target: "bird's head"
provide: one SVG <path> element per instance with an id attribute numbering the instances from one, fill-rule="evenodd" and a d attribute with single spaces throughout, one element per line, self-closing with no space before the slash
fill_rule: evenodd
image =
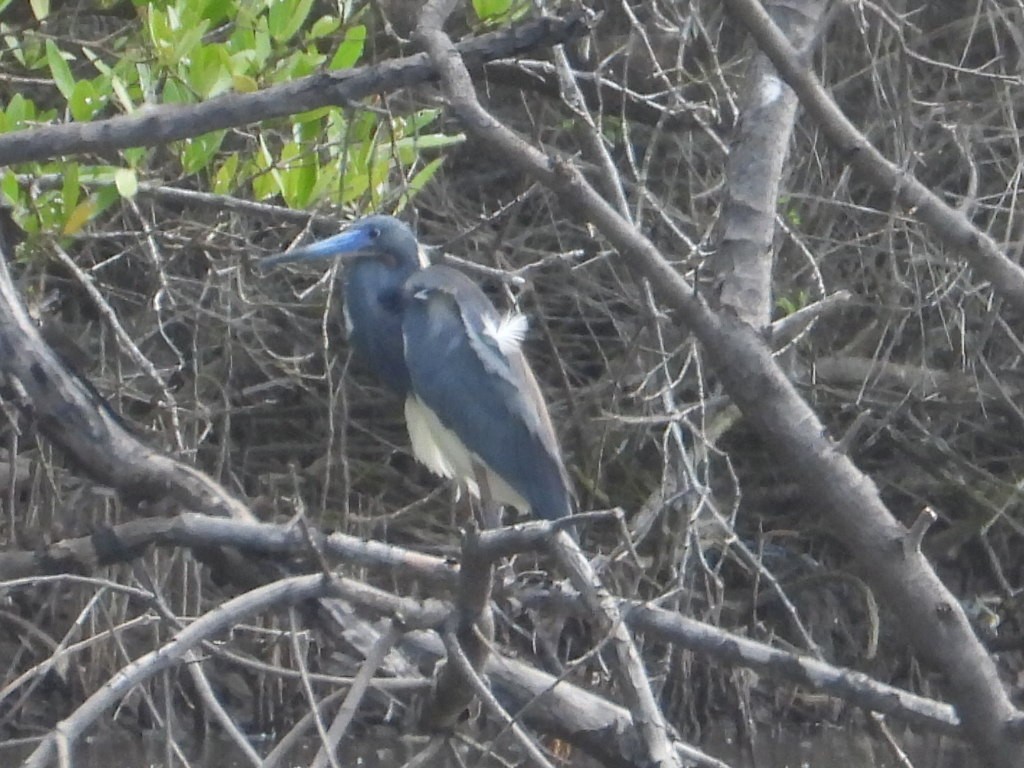
<path id="1" fill-rule="evenodd" d="M 351 344 L 368 363 L 382 381 L 403 397 L 409 389 L 409 378 L 405 363 L 401 328 L 402 298 L 401 287 L 408 278 L 427 266 L 414 234 L 406 224 L 391 216 L 376 215 L 357 220 L 338 235 L 261 260 L 260 266 L 264 269 L 284 263 L 342 260 L 345 266 L 341 276 L 345 322 Z"/>
<path id="2" fill-rule="evenodd" d="M 416 238 L 409 226 L 395 217 L 384 215 L 374 215 L 356 221 L 342 232 L 332 237 L 264 259 L 259 264 L 264 269 L 283 263 L 320 261 L 338 258 L 361 261 L 372 260 L 387 270 L 392 270 L 404 277 L 427 265 L 421 254 Z"/>

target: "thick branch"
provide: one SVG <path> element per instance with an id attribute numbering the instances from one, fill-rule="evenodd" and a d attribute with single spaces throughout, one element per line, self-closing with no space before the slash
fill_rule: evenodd
<path id="1" fill-rule="evenodd" d="M 823 692 L 849 703 L 927 729 L 962 736 L 959 719 L 951 706 L 881 683 L 858 671 L 835 666 L 804 655 L 795 654 L 742 636 L 724 632 L 720 629 L 671 611 L 644 604 L 623 602 L 622 611 L 627 622 L 634 631 L 709 656 L 718 662 L 752 669 L 775 680 L 789 682 L 810 690 Z M 525 598 L 524 604 L 547 610 L 557 610 L 580 616 L 578 596 L 563 592 L 538 591 Z"/>
<path id="2" fill-rule="evenodd" d="M 666 768 L 679 765 L 679 757 L 672 748 L 668 726 L 654 696 L 639 653 L 633 640 L 621 619 L 615 602 L 597 578 L 579 547 L 567 533 L 561 532 L 552 541 L 552 551 L 586 602 L 600 630 L 606 634 L 615 655 L 613 672 L 632 713 L 634 724 L 642 735 L 646 762 Z M 438 70 L 445 93 L 451 101 L 462 106 L 465 112 L 493 123 L 493 119 L 479 105 L 466 67 L 450 39 L 441 28 L 455 5 L 454 0 L 430 0 L 422 9 L 416 35 Z"/>
<path id="3" fill-rule="evenodd" d="M 437 74 L 424 53 L 348 70 L 321 72 L 295 81 L 248 94 L 230 93 L 195 105 L 147 107 L 132 114 L 90 123 L 40 126 L 0 136 L 0 166 L 55 158 L 62 155 L 109 152 L 136 146 L 151 146 L 329 106 L 345 106 L 370 94 L 388 92 L 427 81 Z M 543 18 L 461 42 L 459 50 L 476 69 L 490 61 L 520 55 L 529 51 L 571 41 L 586 32 L 585 16 L 582 11 L 574 11 L 561 18 Z"/>
<path id="4" fill-rule="evenodd" d="M 726 0 L 731 12 L 748 30 L 785 80 L 796 93 L 804 109 L 815 118 L 824 133 L 849 163 L 881 188 L 892 192 L 910 214 L 933 229 L 941 242 L 953 248 L 985 278 L 991 283 L 993 290 L 1014 304 L 1018 310 L 1024 309 L 1024 268 L 1009 259 L 991 237 L 974 226 L 964 213 L 951 207 L 910 173 L 896 165 L 879 152 L 842 112 L 769 16 L 758 0 Z"/>
<path id="5" fill-rule="evenodd" d="M 138 684 L 175 665 L 201 642 L 238 623 L 247 616 L 276 606 L 293 605 L 304 600 L 334 596 L 355 600 L 366 596 L 379 608 L 387 604 L 387 597 L 356 582 L 341 578 L 329 580 L 319 575 L 309 575 L 280 580 L 242 595 L 209 612 L 178 633 L 169 643 L 134 660 L 91 696 L 44 739 L 24 764 L 24 768 L 42 768 L 52 761 L 59 740 L 71 746 L 100 715 L 129 693 Z M 412 623 L 430 624 L 438 621 L 437 607 L 425 608 L 414 601 L 393 598 L 391 609 L 400 612 Z"/>
<path id="6" fill-rule="evenodd" d="M 533 763 L 540 768 L 553 768 L 552 763 L 548 760 L 534 740 L 504 708 L 481 677 L 479 664 L 474 664 L 463 648 L 455 633 L 447 632 L 443 635 L 447 654 L 446 662 L 461 678 L 464 684 L 468 686 L 490 712 L 504 727 L 510 729 L 518 742 Z"/>
<path id="7" fill-rule="evenodd" d="M 254 519 L 248 507 L 200 471 L 149 447 L 137 439 L 91 387 L 68 371 L 45 342 L 29 316 L 13 283 L 6 264 L 14 261 L 15 226 L 7 210 L 0 211 L 0 372 L 18 385 L 27 398 L 20 406 L 38 421 L 41 431 L 96 481 L 113 487 L 135 498 L 159 499 L 168 496 L 184 507 L 242 520 Z"/>
<path id="8" fill-rule="evenodd" d="M 482 552 L 479 543 L 479 533 L 473 525 L 463 535 L 461 564 L 459 574 L 456 611 L 449 621 L 453 626 L 444 633 L 450 635 L 474 674 L 479 674 L 489 655 L 494 636 L 494 622 L 491 607 L 491 593 L 493 581 L 493 561 Z M 461 714 L 473 701 L 474 693 L 471 686 L 467 685 L 465 672 L 449 656 L 435 671 L 434 686 L 423 716 L 423 721 L 430 729 L 450 729 L 456 724 Z"/>
<path id="9" fill-rule="evenodd" d="M 309 554 L 310 540 L 321 553 L 354 566 L 397 571 L 440 587 L 453 587 L 456 583 L 460 569 L 446 560 L 382 543 L 337 532 L 328 534 L 312 529 L 304 531 L 297 526 L 216 518 L 207 515 L 187 512 L 170 518 L 147 518 L 128 521 L 110 528 L 98 528 L 89 536 L 62 540 L 31 550 L 12 550 L 0 552 L 0 581 L 57 573 L 88 573 L 98 567 L 131 560 L 141 555 L 151 546 L 176 546 L 197 548 L 226 547 L 246 552 L 250 557 L 269 556 L 286 556 L 299 557 Z"/>
<path id="10" fill-rule="evenodd" d="M 618 768 L 634 768 L 641 763 L 639 736 L 628 710 L 588 691 L 561 680 L 514 659 L 492 654 L 484 669 L 496 696 L 506 710 L 516 713 L 517 719 L 548 734 L 573 743 L 606 765 Z M 401 646 L 406 653 L 421 655 L 426 663 L 440 658 L 445 654 L 443 643 L 435 633 L 413 632 L 404 637 Z M 726 764 L 677 739 L 671 745 L 677 755 L 702 768 L 729 768 Z"/>
<path id="11" fill-rule="evenodd" d="M 741 120 L 728 157 L 726 173 L 726 194 L 719 223 L 720 237 L 712 262 L 716 275 L 717 300 L 755 328 L 765 328 L 770 321 L 772 306 L 773 243 L 780 185 L 796 114 L 797 98 L 793 91 L 782 83 L 768 59 L 761 53 L 753 58 L 748 70 Z M 788 37 L 798 49 L 806 47 L 813 37 L 823 5 L 819 0 L 771 3 L 771 9 Z"/>
<path id="12" fill-rule="evenodd" d="M 669 611 L 636 604 L 617 598 L 626 623 L 635 631 L 657 634 L 665 640 L 723 663 L 749 667 L 782 682 L 792 682 L 929 729 L 962 734 L 958 719 L 950 706 L 878 682 L 856 672 L 802 657 Z M 62 571 L 87 573 L 98 566 L 129 561 L 147 551 L 148 545 L 232 547 L 251 554 L 302 555 L 308 548 L 307 538 L 295 525 L 240 522 L 187 513 L 168 519 L 147 519 L 124 522 L 101 535 L 59 541 L 39 550 L 0 553 L 0 581 L 5 582 Z M 458 586 L 460 569 L 446 559 L 337 533 L 326 536 L 313 529 L 307 533 L 327 556 L 339 558 L 349 564 L 417 579 L 439 589 L 450 590 Z M 552 535 L 549 521 L 535 521 L 516 528 L 485 532 L 480 548 L 491 553 L 537 549 L 529 545 Z M 509 593 L 528 607 L 561 612 L 584 618 L 588 614 L 578 596 L 568 592 L 526 588 Z M 514 549 L 496 541 L 511 531 L 522 545 Z M 528 537 L 520 534 L 527 528 L 536 529 L 540 535 Z M 907 539 L 913 549 L 913 533 Z"/>
<path id="13" fill-rule="evenodd" d="M 573 165 L 563 159 L 550 159 L 493 118 L 480 106 L 465 68 L 439 32 L 427 40 L 454 112 L 468 132 L 494 157 L 530 175 L 553 190 L 568 209 L 595 225 L 632 267 L 649 280 L 658 297 L 698 336 L 730 395 L 759 432 L 819 504 L 832 530 L 855 554 L 873 586 L 903 623 L 904 629 L 918 651 L 946 676 L 947 690 L 976 746 L 993 766 L 1016 767 L 1024 742 L 1014 725 L 1020 717 L 1001 682 L 993 662 L 973 632 L 963 609 L 921 555 L 899 555 L 906 529 L 896 521 L 881 500 L 876 487 L 834 446 L 817 416 L 800 397 L 763 342 L 746 323 L 714 314 L 651 242 L 602 199 Z"/>

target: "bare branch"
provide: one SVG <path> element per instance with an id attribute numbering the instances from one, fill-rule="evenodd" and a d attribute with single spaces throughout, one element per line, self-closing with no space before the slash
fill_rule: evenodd
<path id="1" fill-rule="evenodd" d="M 954 249 L 991 284 L 994 291 L 1003 296 L 1020 310 L 1024 308 L 1024 269 L 1006 256 L 992 237 L 975 227 L 963 212 L 951 207 L 910 173 L 884 157 L 842 112 L 813 73 L 757 0 L 727 0 L 727 5 L 733 14 L 745 27 L 799 98 L 802 105 L 817 121 L 823 131 L 851 165 L 863 173 L 879 187 L 892 193 L 914 217 L 931 227 L 941 242 Z"/>
<path id="2" fill-rule="evenodd" d="M 460 569 L 456 609 L 445 632 L 451 635 L 463 659 L 476 675 L 481 670 L 489 657 L 494 635 L 494 621 L 490 603 L 493 580 L 493 561 L 479 546 L 479 531 L 472 523 L 462 536 L 462 560 Z M 455 725 L 463 711 L 473 702 L 473 686 L 467 686 L 465 672 L 449 658 L 437 666 L 433 689 L 424 710 L 422 721 L 430 729 L 449 729 Z"/>
<path id="3" fill-rule="evenodd" d="M 322 746 L 309 768 L 323 768 L 327 756 L 324 751 L 335 752 L 339 743 L 351 724 L 362 699 L 366 693 L 376 672 L 391 649 L 400 637 L 401 628 L 395 621 L 388 620 L 385 629 L 362 664 L 327 733 L 327 743 Z"/>
<path id="4" fill-rule="evenodd" d="M 3 355 L 3 374 L 18 381 L 30 401 L 23 404 L 38 421 L 41 430 L 95 480 L 117 488 L 131 497 L 156 499 L 169 496 L 184 507 L 243 520 L 254 519 L 246 506 L 203 473 L 147 446 L 137 439 L 91 387 L 69 372 L 44 341 L 25 309 L 11 279 L 6 263 L 13 261 L 12 234 L 14 225 L 7 210 L 0 210 L 0 303 L 0 349 Z"/>
<path id="5" fill-rule="evenodd" d="M 810 690 L 821 691 L 922 727 L 945 732 L 956 732 L 960 723 L 951 707 L 866 678 L 859 673 L 790 653 L 664 609 L 618 599 L 625 621 L 636 631 L 654 633 L 665 640 L 723 663 L 750 667 L 781 681 L 798 683 Z M 143 552 L 139 545 L 147 530 L 151 530 L 153 543 L 189 546 L 203 542 L 246 549 L 253 553 L 286 552 L 301 553 L 305 538 L 289 525 L 254 524 L 187 514 L 180 519 L 131 521 L 117 526 L 111 534 L 134 545 L 118 550 L 125 554 Z M 360 551 L 355 537 L 340 537 L 353 540 L 339 548 L 325 547 L 327 553 L 351 562 L 351 553 L 358 553 L 361 566 L 417 578 L 444 589 L 455 588 L 459 569 L 444 559 L 367 541 L 368 548 Z M 578 596 L 563 590 L 553 591 L 526 588 L 510 593 L 526 605 L 584 617 L 588 614 Z M 92 546 L 94 537 L 56 542 L 50 549 L 75 550 Z M 118 587 L 136 598 L 147 599 L 145 593 Z M 26 581 L 0 579 L 8 587 Z M 291 541 L 289 551 L 278 546 L 280 541 Z M 17 687 L 22 681 L 16 678 L 4 691 Z M 330 534 L 325 542 L 338 541 L 339 534 Z M 43 552 L 41 560 L 61 561 Z M 92 568 L 82 560 L 77 560 L 77 568 Z M 68 576 L 69 582 L 81 578 Z"/>
<path id="6" fill-rule="evenodd" d="M 219 130 L 251 124 L 327 106 L 344 107 L 370 94 L 388 92 L 429 80 L 435 73 L 424 53 L 350 70 L 322 72 L 291 82 L 248 94 L 231 93 L 191 106 L 148 106 L 133 114 L 90 123 L 40 126 L 0 136 L 0 166 L 55 158 L 63 155 L 107 152 L 137 146 L 154 146 Z M 586 32 L 585 15 L 578 10 L 559 18 L 547 17 L 464 41 L 458 50 L 477 68 L 486 62 L 569 41 Z"/>
<path id="7" fill-rule="evenodd" d="M 300 577 L 279 581 L 238 597 L 199 618 L 166 645 L 136 659 L 91 696 L 69 717 L 61 722 L 40 744 L 24 764 L 24 768 L 44 768 L 52 760 L 59 741 L 71 746 L 100 715 L 128 693 L 135 685 L 178 663 L 186 653 L 202 641 L 232 626 L 245 616 L 274 606 L 293 604 L 302 600 L 327 596 L 335 587 L 318 575 Z"/>
<path id="8" fill-rule="evenodd" d="M 797 99 L 793 91 L 782 83 L 771 64 L 763 54 L 757 54 L 749 65 L 739 127 L 728 156 L 726 194 L 719 223 L 720 231 L 719 243 L 711 261 L 716 273 L 716 301 L 759 330 L 769 324 L 772 308 L 772 276 L 775 221 L 782 176 L 796 114 Z M 778 18 L 786 36 L 797 49 L 803 49 L 813 38 L 824 3 L 819 0 L 805 0 L 801 2 L 769 3 L 770 11 Z"/>
<path id="9" fill-rule="evenodd" d="M 657 295 L 698 336 L 730 395 L 755 427 L 771 444 L 809 493 L 818 499 L 836 536 L 854 551 L 875 587 L 902 621 L 917 650 L 935 664 L 947 678 L 948 690 L 977 746 L 993 765 L 1010 767 L 1023 746 L 1011 725 L 1021 716 L 1010 700 L 992 660 L 975 635 L 962 608 L 922 556 L 896 557 L 893 553 L 905 531 L 881 501 L 876 488 L 828 438 L 819 419 L 795 389 L 760 338 L 746 324 L 729 317 L 715 315 L 649 240 L 624 221 L 567 160 L 550 159 L 506 128 L 478 104 L 468 73 L 438 26 L 443 16 L 427 5 L 428 33 L 420 36 L 436 64 L 452 109 L 468 132 L 487 147 L 489 153 L 535 177 L 558 195 L 565 206 L 594 224 L 629 263 L 649 280 Z M 1020 276 L 1021 296 L 1024 300 L 1024 275 Z M 648 735 L 657 739 L 657 722 Z"/>
<path id="10" fill-rule="evenodd" d="M 500 704 L 481 677 L 479 671 L 462 647 L 456 634 L 452 632 L 445 632 L 443 636 L 447 657 L 447 662 L 485 705 L 490 712 L 507 728 L 511 730 L 516 739 L 534 764 L 540 768 L 553 768 L 552 763 L 548 760 L 535 742 Z"/>

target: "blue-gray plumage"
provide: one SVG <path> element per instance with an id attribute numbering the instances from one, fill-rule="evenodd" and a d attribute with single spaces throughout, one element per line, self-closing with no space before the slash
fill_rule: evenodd
<path id="1" fill-rule="evenodd" d="M 405 283 L 402 327 L 411 388 L 406 404 L 406 421 L 417 457 L 437 473 L 462 480 L 479 497 L 479 481 L 486 482 L 492 499 L 547 519 L 557 519 L 573 511 L 570 487 L 554 431 L 537 382 L 519 346 L 526 325 L 520 316 L 502 317 L 479 287 L 460 271 L 437 264 L 414 274 Z"/>
<path id="2" fill-rule="evenodd" d="M 315 243 L 264 259 L 260 263 L 261 268 L 266 269 L 282 263 L 305 261 L 322 261 L 345 255 L 346 263 L 341 278 L 346 326 L 350 343 L 381 381 L 400 396 L 405 396 L 409 388 L 408 374 L 404 360 L 401 327 L 401 289 L 407 277 L 428 264 L 411 229 L 401 221 L 389 216 L 371 216 L 360 220 L 340 234 Z"/>
<path id="3" fill-rule="evenodd" d="M 481 289 L 464 274 L 446 266 L 427 264 L 409 227 L 390 216 L 373 216 L 360 220 L 338 236 L 262 261 L 264 268 L 288 261 L 308 261 L 342 257 L 352 261 L 343 268 L 345 311 L 351 342 L 385 384 L 406 398 L 405 414 L 413 450 L 418 459 L 437 474 L 457 480 L 473 493 L 551 520 L 570 514 L 573 506 L 571 488 L 548 412 L 535 378 L 519 346 L 526 323 L 520 315 L 501 316 Z"/>

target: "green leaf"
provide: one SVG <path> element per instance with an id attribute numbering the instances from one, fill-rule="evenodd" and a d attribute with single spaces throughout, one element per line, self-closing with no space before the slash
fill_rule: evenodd
<path id="1" fill-rule="evenodd" d="M 69 101 L 69 109 L 75 121 L 82 122 L 88 122 L 100 111 L 104 108 L 108 100 L 108 96 L 98 92 L 92 82 L 87 80 L 83 80 L 76 83 Z"/>
<path id="2" fill-rule="evenodd" d="M 187 78 L 194 91 L 202 98 L 209 98 L 228 90 L 232 84 L 232 79 L 230 71 L 231 65 L 230 59 L 224 46 L 219 44 L 213 44 L 197 47 L 192 54 Z"/>
<path id="3" fill-rule="evenodd" d="M 346 30 L 345 36 L 328 65 L 330 69 L 346 69 L 355 65 L 363 54 L 366 38 L 366 25 L 358 24 L 353 26 Z"/>
<path id="4" fill-rule="evenodd" d="M 259 189 L 262 194 L 258 194 L 258 199 L 264 199 L 278 193 L 283 193 L 284 182 L 276 165 L 272 154 L 263 137 L 259 137 L 259 150 L 255 158 L 257 168 L 265 173 L 253 178 L 254 193 Z"/>
<path id="5" fill-rule="evenodd" d="M 13 55 L 19 64 L 25 67 L 28 67 L 26 51 L 24 45 L 24 39 L 10 35 L 3 35 L 3 41 L 6 47 L 6 51 Z"/>
<path id="6" fill-rule="evenodd" d="M 268 17 L 268 28 L 274 39 L 280 43 L 284 43 L 291 39 L 303 25 L 312 7 L 312 0 L 272 0 Z"/>
<path id="7" fill-rule="evenodd" d="M 107 186 L 98 190 L 91 198 L 94 205 L 93 217 L 97 216 L 121 199 L 118 191 L 115 186 Z"/>
<path id="8" fill-rule="evenodd" d="M 6 198 L 8 203 L 13 205 L 18 203 L 21 196 L 21 190 L 15 173 L 9 169 L 5 169 L 0 176 L 0 190 Z"/>
<path id="9" fill-rule="evenodd" d="M 405 135 L 418 133 L 432 123 L 437 120 L 441 113 L 441 109 L 423 109 L 411 116 L 403 119 L 401 123 L 401 134 Z"/>
<path id="10" fill-rule="evenodd" d="M 209 0 L 205 4 L 201 11 L 202 18 L 209 21 L 214 25 L 231 20 L 237 22 L 238 20 L 234 18 L 237 12 L 237 0 Z"/>
<path id="11" fill-rule="evenodd" d="M 445 159 L 444 157 L 439 157 L 432 160 L 413 176 L 413 178 L 408 182 L 407 187 L 401 194 L 395 213 L 401 213 L 414 196 L 422 190 L 436 174 L 443 164 Z"/>
<path id="12" fill-rule="evenodd" d="M 157 88 L 157 78 L 154 76 L 153 67 L 146 63 L 138 62 L 131 67 L 134 71 L 134 76 L 130 79 L 137 80 L 140 96 L 139 101 L 143 103 L 149 98 L 155 95 Z"/>
<path id="13" fill-rule="evenodd" d="M 512 5 L 512 0 L 473 0 L 472 4 L 477 15 L 481 21 L 485 21 L 496 20 L 508 13 Z"/>
<path id="14" fill-rule="evenodd" d="M 230 154 L 217 171 L 214 177 L 212 186 L 214 194 L 224 195 L 233 190 L 239 164 L 239 154 L 235 152 Z"/>
<path id="15" fill-rule="evenodd" d="M 118 170 L 115 174 L 114 180 L 116 188 L 121 197 L 126 198 L 134 197 L 138 190 L 138 180 L 135 172 L 131 169 L 124 168 Z"/>
<path id="16" fill-rule="evenodd" d="M 338 187 L 340 179 L 340 170 L 337 163 L 331 162 L 320 167 L 317 177 L 316 183 L 310 193 L 310 202 L 320 201 L 325 197 L 337 202 L 341 202 L 337 198 Z"/>
<path id="17" fill-rule="evenodd" d="M 71 211 L 78 203 L 80 192 L 79 176 L 77 163 L 68 163 L 63 174 L 61 196 L 65 212 Z"/>
<path id="18" fill-rule="evenodd" d="M 49 0 L 30 0 L 30 5 L 34 15 L 37 20 L 41 21 L 45 19 L 49 16 L 50 8 Z"/>
<path id="19" fill-rule="evenodd" d="M 378 202 L 379 193 L 388 178 L 391 167 L 390 157 L 372 164 L 370 168 L 369 181 L 370 190 L 372 194 L 375 207 Z"/>
<path id="20" fill-rule="evenodd" d="M 98 165 L 96 166 L 87 166 L 81 167 L 79 172 L 81 182 L 87 184 L 95 184 L 112 185 L 114 182 L 115 175 L 119 168 L 115 166 L 110 166 Z"/>
<path id="21" fill-rule="evenodd" d="M 322 119 L 337 109 L 334 107 L 321 107 L 309 111 L 296 114 L 290 118 L 299 129 L 302 137 L 307 140 L 312 140 L 318 138 L 323 138 L 323 130 Z"/>
<path id="22" fill-rule="evenodd" d="M 327 113 L 326 125 L 324 131 L 324 139 L 328 151 L 332 156 L 337 157 L 339 153 L 338 149 L 346 145 L 348 141 L 349 129 L 349 124 L 343 112 L 337 109 L 332 109 Z"/>
<path id="23" fill-rule="evenodd" d="M 127 166 L 134 167 L 138 167 L 143 164 L 146 158 L 149 153 L 149 149 L 145 147 L 134 147 L 121 150 L 121 155 Z"/>
<path id="24" fill-rule="evenodd" d="M 254 64 L 257 68 L 262 69 L 270 59 L 274 51 L 273 46 L 265 18 L 260 17 L 259 21 L 255 30 L 254 35 L 253 44 L 251 48 L 254 58 Z"/>
<path id="25" fill-rule="evenodd" d="M 132 113 L 135 108 L 133 101 L 123 80 L 117 75 L 112 73 L 110 82 L 112 90 L 125 113 Z"/>
<path id="26" fill-rule="evenodd" d="M 322 65 L 326 57 L 316 52 L 295 51 L 280 62 L 272 75 L 272 81 L 276 83 L 286 82 L 309 75 Z"/>
<path id="27" fill-rule="evenodd" d="M 84 226 L 96 213 L 96 207 L 95 200 L 90 198 L 80 203 L 71 210 L 66 217 L 61 231 L 65 235 L 73 235 L 78 233 Z"/>
<path id="28" fill-rule="evenodd" d="M 341 19 L 336 16 L 325 15 L 316 20 L 310 29 L 308 35 L 309 39 L 314 40 L 322 38 L 334 33 L 341 26 Z"/>
<path id="29" fill-rule="evenodd" d="M 158 56 L 163 63 L 171 65 L 177 63 L 173 56 L 173 35 L 168 13 L 157 6 L 150 5 L 147 9 L 146 18 L 150 40 Z"/>
<path id="30" fill-rule="evenodd" d="M 26 121 L 34 119 L 35 115 L 35 107 L 34 103 L 24 97 L 19 93 L 15 93 L 8 104 L 5 113 L 7 118 L 8 130 L 17 130 L 23 128 Z"/>
<path id="31" fill-rule="evenodd" d="M 231 75 L 231 83 L 234 90 L 240 93 L 252 93 L 260 89 L 256 80 L 247 75 L 241 74 Z"/>
<path id="32" fill-rule="evenodd" d="M 296 142 L 288 142 L 281 151 L 281 170 L 282 186 L 281 191 L 287 205 L 292 208 L 303 208 L 308 204 L 311 193 L 316 183 L 317 175 L 317 164 L 309 149 Z"/>
<path id="33" fill-rule="evenodd" d="M 342 181 L 342 187 L 338 198 L 336 202 L 343 204 L 349 203 L 359 198 L 365 193 L 369 186 L 369 179 L 367 174 L 355 172 L 350 170 L 345 175 Z"/>
<path id="34" fill-rule="evenodd" d="M 377 147 L 375 155 L 379 158 L 397 153 L 400 161 L 403 165 L 411 165 L 424 150 L 443 148 L 464 142 L 465 134 L 430 134 L 423 136 L 412 136 L 400 139 L 387 145 Z"/>
<path id="35" fill-rule="evenodd" d="M 70 101 L 75 88 L 75 79 L 62 53 L 54 42 L 48 39 L 46 43 L 46 55 L 51 75 L 56 86 L 66 100 Z"/>
<path id="36" fill-rule="evenodd" d="M 224 139 L 226 132 L 222 130 L 208 133 L 192 139 L 185 140 L 181 158 L 183 169 L 188 174 L 196 173 L 208 167 Z"/>
<path id="37" fill-rule="evenodd" d="M 172 78 L 168 78 L 163 87 L 162 96 L 163 102 L 169 104 L 187 104 L 195 102 L 195 98 L 191 91 L 183 86 L 180 82 Z"/>
<path id="38" fill-rule="evenodd" d="M 409 182 L 408 187 L 414 193 L 422 190 L 426 185 L 436 174 L 445 161 L 446 157 L 439 157 L 432 160 L 428 163 L 418 172 L 413 177 Z"/>
<path id="39" fill-rule="evenodd" d="M 364 142 L 369 140 L 376 130 L 378 122 L 378 117 L 374 112 L 367 110 L 359 113 L 349 122 L 346 140 L 356 142 Z"/>
<path id="40" fill-rule="evenodd" d="M 209 25 L 209 21 L 202 21 L 195 26 L 189 27 L 181 34 L 173 48 L 172 61 L 176 63 L 190 57 L 205 35 Z"/>
<path id="41" fill-rule="evenodd" d="M 32 201 L 33 208 L 38 218 L 41 231 L 57 229 L 63 225 L 63 211 L 57 199 L 58 195 L 57 190 L 49 190 L 35 197 Z"/>

